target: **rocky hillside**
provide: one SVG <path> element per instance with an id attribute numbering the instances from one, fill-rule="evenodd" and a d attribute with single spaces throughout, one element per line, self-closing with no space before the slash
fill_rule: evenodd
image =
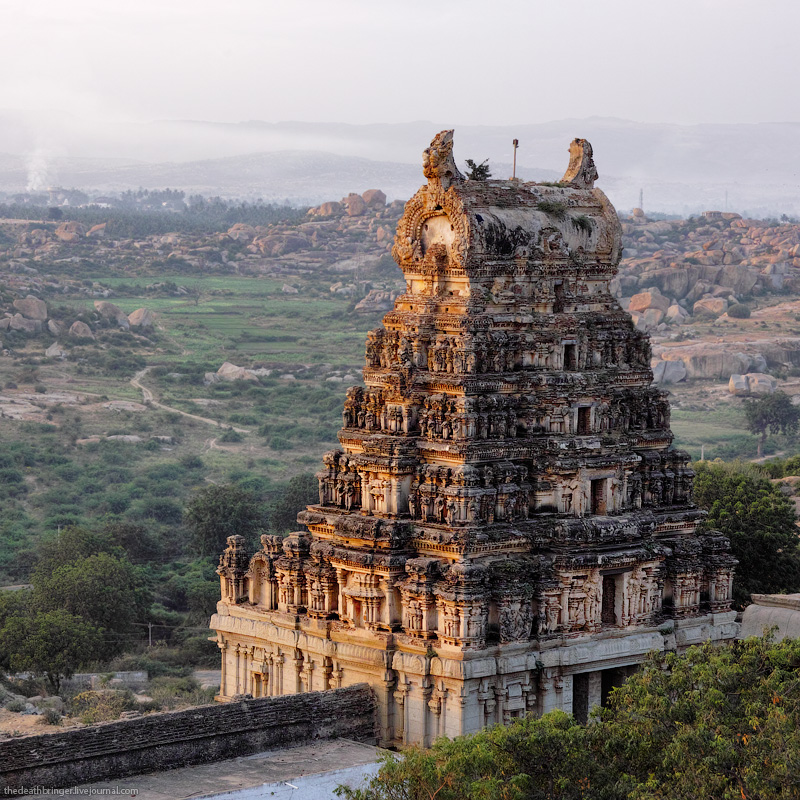
<path id="1" fill-rule="evenodd" d="M 403 280 L 390 256 L 395 228 L 404 203 L 397 201 L 387 204 L 384 192 L 374 189 L 317 205 L 298 221 L 284 221 L 262 226 L 235 223 L 227 231 L 208 233 L 170 233 L 129 238 L 115 236 L 113 221 L 87 228 L 77 222 L 0 223 L 0 262 L 5 318 L 0 318 L 0 328 L 36 332 L 49 318 L 31 319 L 18 305 L 60 294 L 107 298 L 111 293 L 101 280 L 81 280 L 83 264 L 101 264 L 110 276 L 144 276 L 185 274 L 189 284 L 193 275 L 255 275 L 279 279 L 286 294 L 304 293 L 310 285 L 353 299 L 352 311 L 381 312 L 390 309 Z M 710 211 L 695 219 L 651 220 L 638 210 L 623 221 L 624 257 L 613 289 L 638 326 L 653 335 L 655 379 L 665 383 L 700 377 L 727 381 L 731 374 L 778 372 L 800 366 L 800 339 L 793 337 L 794 307 L 772 322 L 769 306 L 800 292 L 800 225 L 744 219 L 738 214 Z M 162 286 L 153 282 L 152 292 L 191 292 L 184 286 Z"/>
<path id="2" fill-rule="evenodd" d="M 744 381 L 744 375 L 787 372 L 800 366 L 800 338 L 785 335 L 794 332 L 794 303 L 776 305 L 778 298 L 800 294 L 800 224 L 746 219 L 737 214 L 713 211 L 685 220 L 650 220 L 638 209 L 631 216 L 623 221 L 624 257 L 613 288 L 639 328 L 649 332 L 653 338 L 653 368 L 657 382 L 672 383 L 694 378 L 728 381 L 733 375 L 738 394 L 744 385 L 757 387 L 758 391 L 770 391 L 774 382 L 753 377 Z"/>
<path id="3" fill-rule="evenodd" d="M 664 323 L 679 324 L 696 315 L 717 317 L 727 312 L 730 307 L 768 293 L 800 290 L 800 225 L 741 219 L 739 214 L 710 211 L 688 220 L 650 221 L 637 209 L 633 216 L 623 222 L 625 248 L 616 290 L 624 300 L 638 326 L 647 330 L 657 329 Z"/>

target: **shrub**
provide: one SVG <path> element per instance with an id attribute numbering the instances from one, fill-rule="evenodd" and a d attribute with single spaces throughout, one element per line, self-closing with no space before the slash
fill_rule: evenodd
<path id="1" fill-rule="evenodd" d="M 62 716 L 55 708 L 45 708 L 42 713 L 38 721 L 40 724 L 53 725 L 60 725 L 62 722 Z"/>
<path id="2" fill-rule="evenodd" d="M 79 717 L 84 724 L 93 724 L 99 722 L 118 719 L 124 710 L 132 710 L 135 706 L 133 695 L 130 690 L 102 690 L 83 692 L 75 696 L 70 703 L 74 715 Z"/>
<path id="3" fill-rule="evenodd" d="M 148 690 L 153 700 L 158 703 L 161 708 L 168 709 L 180 707 L 202 705 L 212 703 L 216 692 L 212 689 L 207 690 L 201 689 L 197 680 L 191 677 L 161 677 L 153 680 Z"/>
<path id="4" fill-rule="evenodd" d="M 561 220 L 566 214 L 566 206 L 561 202 L 549 200 L 542 200 L 537 205 L 537 209 L 542 212 Z"/>
<path id="5" fill-rule="evenodd" d="M 23 701 L 18 699 L 14 699 L 5 705 L 7 711 L 15 713 L 19 713 L 25 710 L 27 704 Z"/>
<path id="6" fill-rule="evenodd" d="M 729 317 L 743 319 L 751 318 L 751 311 L 747 306 L 742 304 L 734 304 L 728 308 L 727 313 Z"/>
<path id="7" fill-rule="evenodd" d="M 585 215 L 582 214 L 571 219 L 573 226 L 578 230 L 590 235 L 593 230 L 593 224 L 591 219 Z"/>

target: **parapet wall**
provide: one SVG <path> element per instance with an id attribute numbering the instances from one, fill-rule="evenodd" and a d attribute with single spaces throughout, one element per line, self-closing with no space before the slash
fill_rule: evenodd
<path id="1" fill-rule="evenodd" d="M 57 733 L 0 742 L 0 790 L 10 787 L 33 787 L 64 788 L 84 783 L 221 760 L 301 743 L 314 739 L 345 738 L 369 742 L 375 741 L 375 699 L 368 685 L 360 684 L 348 688 L 294 695 L 246 700 L 148 716 Z"/>

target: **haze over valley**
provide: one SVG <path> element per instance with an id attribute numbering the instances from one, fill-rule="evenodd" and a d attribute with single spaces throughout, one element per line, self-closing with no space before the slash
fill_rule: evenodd
<path id="1" fill-rule="evenodd" d="M 178 120 L 120 125 L 101 121 L 89 127 L 75 114 L 28 114 L 5 112 L 0 137 L 0 183 L 5 193 L 59 186 L 103 194 L 139 188 L 178 188 L 190 193 L 312 205 L 334 196 L 381 186 L 390 199 L 406 199 L 416 190 L 420 143 L 454 123 L 447 121 L 373 125 L 284 122 L 210 123 Z M 558 180 L 567 161 L 565 144 L 578 135 L 592 141 L 601 171 L 600 184 L 619 209 L 637 207 L 641 189 L 647 210 L 686 216 L 712 207 L 761 217 L 799 214 L 800 154 L 794 144 L 800 136 L 799 123 L 677 125 L 598 117 L 504 126 L 458 125 L 459 150 L 463 158 L 488 159 L 494 176 L 507 177 L 511 175 L 512 138 L 520 139 L 517 161 L 518 175 L 527 180 Z"/>

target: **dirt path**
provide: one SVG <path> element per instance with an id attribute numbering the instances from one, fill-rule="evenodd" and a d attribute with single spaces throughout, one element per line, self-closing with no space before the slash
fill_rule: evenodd
<path id="1" fill-rule="evenodd" d="M 779 458 L 785 455 L 785 451 L 778 451 L 778 452 L 765 456 L 750 459 L 750 463 L 762 463 L 772 459 Z"/>
<path id="2" fill-rule="evenodd" d="M 185 417 L 208 424 L 220 427 L 220 423 L 216 420 L 189 413 L 163 404 L 155 400 L 153 392 L 142 384 L 141 380 L 149 370 L 149 366 L 135 374 L 133 378 L 130 380 L 130 384 L 142 392 L 144 403 L 163 410 L 179 414 Z M 235 432 L 246 434 L 250 433 L 251 430 L 230 426 Z M 213 447 L 212 443 L 209 448 Z"/>

